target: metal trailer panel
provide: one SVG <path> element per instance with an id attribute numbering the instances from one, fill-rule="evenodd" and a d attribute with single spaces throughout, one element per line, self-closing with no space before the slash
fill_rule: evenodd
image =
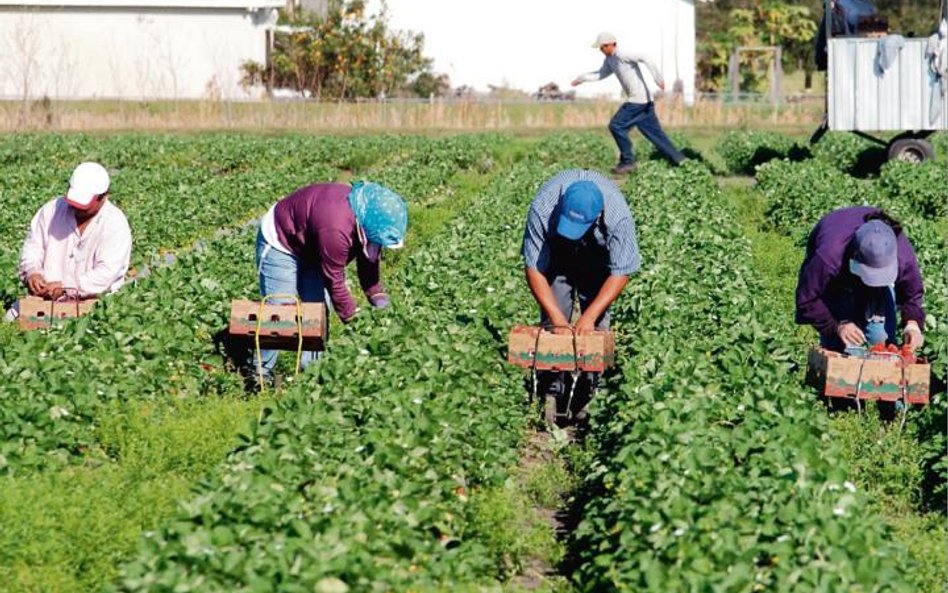
<path id="1" fill-rule="evenodd" d="M 925 55 L 926 39 L 906 39 L 896 61 L 883 73 L 877 64 L 878 38 L 835 38 L 829 40 L 828 103 L 828 119 L 830 129 L 836 131 L 862 131 L 867 132 L 917 130 L 945 130 L 948 126 L 948 100 L 944 101 L 940 115 L 935 121 L 929 121 L 930 105 L 935 81 L 928 71 L 928 64 Z"/>
<path id="2" fill-rule="evenodd" d="M 904 67 L 907 63 L 904 59 L 906 47 L 899 53 L 899 64 L 891 69 L 883 76 L 879 77 L 878 88 L 878 104 L 886 107 L 879 111 L 878 118 L 878 129 L 895 129 L 904 130 L 903 121 L 907 122 L 917 118 L 917 114 L 907 113 L 906 108 L 902 103 L 902 98 L 906 91 L 902 91 L 903 85 L 907 85 L 907 73 Z"/>
<path id="3" fill-rule="evenodd" d="M 880 111 L 891 109 L 891 105 L 880 106 L 879 97 L 879 85 L 883 77 L 876 78 L 874 60 L 876 52 L 876 44 L 856 44 L 854 48 L 854 58 L 852 66 L 854 74 L 856 92 L 854 106 L 855 125 L 858 130 L 879 129 Z"/>
<path id="4" fill-rule="evenodd" d="M 901 76 L 901 92 L 903 100 L 902 110 L 901 129 L 927 129 L 932 126 L 928 119 L 931 100 L 931 77 L 928 73 L 928 66 L 925 54 L 926 40 L 916 40 L 912 43 L 907 43 L 900 52 L 898 65 Z M 940 127 L 945 128 L 944 121 Z"/>

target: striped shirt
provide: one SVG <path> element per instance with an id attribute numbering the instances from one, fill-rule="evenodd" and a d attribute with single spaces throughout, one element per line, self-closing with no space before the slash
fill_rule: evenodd
<path id="1" fill-rule="evenodd" d="M 582 82 L 591 82 L 601 80 L 613 74 L 618 78 L 623 90 L 623 97 L 627 102 L 645 104 L 654 101 L 643 77 L 639 64 L 644 64 L 649 70 L 653 78 L 660 86 L 664 86 L 664 80 L 660 71 L 652 60 L 644 55 L 621 51 L 617 49 L 611 56 L 606 56 L 601 68 L 597 71 L 582 74 L 576 78 Z"/>
<path id="2" fill-rule="evenodd" d="M 540 188 L 529 209 L 524 237 L 522 252 L 526 267 L 545 272 L 550 264 L 550 254 L 549 237 L 555 231 L 558 219 L 560 199 L 568 186 L 577 181 L 586 180 L 596 183 L 603 195 L 604 201 L 603 219 L 605 230 L 604 236 L 601 225 L 594 225 L 594 235 L 596 242 L 608 249 L 610 274 L 618 276 L 630 275 L 641 268 L 641 259 L 636 238 L 635 223 L 626 201 L 618 187 L 607 177 L 596 171 L 581 169 L 570 169 L 553 176 Z"/>

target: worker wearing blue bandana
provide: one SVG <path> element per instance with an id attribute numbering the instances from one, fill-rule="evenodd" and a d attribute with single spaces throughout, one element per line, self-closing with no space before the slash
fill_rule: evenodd
<path id="1" fill-rule="evenodd" d="M 551 178 L 540 188 L 529 209 L 523 243 L 523 255 L 527 283 L 541 310 L 541 323 L 561 333 L 573 331 L 580 334 L 609 328 L 609 308 L 626 286 L 630 275 L 638 271 L 641 265 L 634 220 L 623 195 L 612 181 L 599 172 L 581 169 L 565 170 Z M 565 391 L 566 382 L 564 373 L 541 373 L 540 382 L 546 395 L 561 396 Z M 573 319 L 574 304 L 578 300 L 580 315 L 578 319 Z M 598 375 L 586 377 L 592 386 L 598 381 Z"/>
<path id="2" fill-rule="evenodd" d="M 277 202 L 262 218 L 258 235 L 256 258 L 261 295 L 286 294 L 297 295 L 305 302 L 327 302 L 343 322 L 348 322 L 356 315 L 357 305 L 346 283 L 346 266 L 355 260 L 359 283 L 368 302 L 377 309 L 390 306 L 390 299 L 381 282 L 381 252 L 383 248 L 396 249 L 402 246 L 407 227 L 407 206 L 400 196 L 384 186 L 370 182 L 357 182 L 352 185 L 333 183 L 320 183 L 303 187 Z M 263 351 L 263 374 L 268 374 L 276 362 L 277 351 Z M 303 367 L 315 358 L 315 352 L 303 354 Z"/>

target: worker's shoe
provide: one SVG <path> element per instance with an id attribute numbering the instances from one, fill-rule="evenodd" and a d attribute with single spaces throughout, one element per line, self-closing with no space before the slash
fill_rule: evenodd
<path id="1" fill-rule="evenodd" d="M 637 166 L 635 162 L 620 164 L 610 170 L 613 175 L 626 175 L 631 173 L 635 170 Z"/>

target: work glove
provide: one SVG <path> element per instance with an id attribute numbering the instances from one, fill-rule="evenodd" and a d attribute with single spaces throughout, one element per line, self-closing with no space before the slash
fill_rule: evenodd
<path id="1" fill-rule="evenodd" d="M 369 297 L 369 301 L 374 308 L 380 309 L 384 309 L 390 306 L 390 300 L 389 296 L 385 293 L 377 293 Z"/>
<path id="2" fill-rule="evenodd" d="M 924 336 L 917 322 L 911 320 L 908 321 L 903 329 L 903 337 L 904 345 L 908 346 L 913 351 L 919 348 L 921 348 L 924 343 Z"/>

